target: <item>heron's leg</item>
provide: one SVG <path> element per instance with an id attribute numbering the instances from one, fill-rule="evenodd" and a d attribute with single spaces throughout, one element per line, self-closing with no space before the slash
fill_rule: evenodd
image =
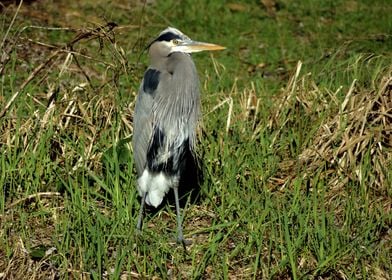
<path id="1" fill-rule="evenodd" d="M 174 187 L 173 190 L 174 190 L 175 202 L 176 207 L 177 225 L 177 243 L 181 243 L 184 247 L 184 249 L 186 249 L 186 245 L 190 245 L 191 243 L 191 241 L 187 240 L 185 240 L 183 234 L 182 221 L 180 207 L 179 202 L 178 187 Z"/>
<path id="2" fill-rule="evenodd" d="M 177 224 L 177 242 L 180 243 L 184 243 L 184 240 L 182 228 L 182 222 L 180 210 L 179 200 L 178 191 L 178 187 L 174 187 L 175 204 L 176 208 Z"/>
<path id="3" fill-rule="evenodd" d="M 137 231 L 141 232 L 142 225 L 143 219 L 143 215 L 145 206 L 145 202 L 147 193 L 146 192 L 142 194 L 141 203 L 139 211 L 137 225 L 136 227 Z"/>

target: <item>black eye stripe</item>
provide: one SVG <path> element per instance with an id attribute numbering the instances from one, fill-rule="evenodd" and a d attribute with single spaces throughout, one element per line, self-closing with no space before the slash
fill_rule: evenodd
<path id="1" fill-rule="evenodd" d="M 170 41 L 174 39 L 180 39 L 182 38 L 178 35 L 170 32 L 166 32 L 168 33 L 165 33 L 158 37 L 155 41 Z"/>

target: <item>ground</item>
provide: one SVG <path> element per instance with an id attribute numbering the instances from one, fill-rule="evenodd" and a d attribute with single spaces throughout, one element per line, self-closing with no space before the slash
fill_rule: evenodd
<path id="1" fill-rule="evenodd" d="M 361 279 L 389 279 L 392 272 L 392 213 L 392 36 L 392 7 L 385 1 L 274 1 L 162 1 L 62 1 L 39 0 L 35 1 L 1 1 L 0 35 L 0 279 Z M 198 154 L 203 175 L 199 191 L 190 198 L 184 197 L 184 234 L 193 243 L 185 249 L 175 244 L 175 212 L 170 199 L 158 210 L 150 209 L 141 235 L 136 234 L 135 227 L 139 204 L 131 150 L 133 108 L 139 85 L 149 61 L 144 48 L 166 26 L 174 26 L 195 40 L 217 43 L 226 47 L 226 51 L 193 55 L 200 77 L 203 117 L 198 130 Z"/>

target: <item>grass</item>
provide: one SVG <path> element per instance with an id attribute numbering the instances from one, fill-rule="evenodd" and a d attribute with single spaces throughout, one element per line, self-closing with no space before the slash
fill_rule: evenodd
<path id="1" fill-rule="evenodd" d="M 135 1 L 81 1 L 73 3 L 43 0 L 19 7 L 6 5 L 1 10 L 0 120 L 0 279 L 167 279 L 391 279 L 392 134 L 391 99 L 392 71 L 391 8 L 386 1 L 239 1 L 230 3 L 209 1 L 162 1 L 144 6 Z M 223 44 L 228 50 L 218 53 L 193 55 L 201 78 L 203 119 L 199 131 L 199 153 L 202 157 L 204 178 L 198 202 L 188 202 L 184 208 L 184 229 L 186 237 L 194 242 L 186 251 L 172 243 L 175 234 L 175 211 L 169 203 L 157 211 L 149 211 L 141 237 L 135 234 L 136 218 L 139 206 L 131 151 L 127 149 L 132 131 L 132 114 L 138 87 L 148 61 L 146 55 L 139 56 L 147 42 L 168 25 L 178 27 L 192 38 Z"/>

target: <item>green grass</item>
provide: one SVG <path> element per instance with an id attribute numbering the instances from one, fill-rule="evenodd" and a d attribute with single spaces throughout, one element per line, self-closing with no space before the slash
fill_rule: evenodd
<path id="1" fill-rule="evenodd" d="M 8 6 L 3 9 L 0 21 L 2 47 L 0 65 L 0 112 L 13 95 L 21 91 L 0 121 L 0 279 L 75 279 L 121 279 L 143 278 L 167 279 L 389 279 L 392 272 L 391 216 L 392 192 L 391 87 L 392 67 L 391 6 L 385 1 L 275 1 L 275 10 L 270 12 L 258 1 L 219 2 L 211 1 L 163 1 L 143 7 L 129 1 L 86 1 L 70 3 L 63 1 L 41 1 L 20 8 Z M 224 45 L 228 49 L 218 53 L 193 55 L 201 78 L 203 120 L 199 132 L 198 152 L 202 156 L 204 176 L 198 203 L 187 202 L 184 212 L 184 236 L 194 241 L 187 251 L 172 243 L 175 236 L 175 210 L 170 204 L 146 216 L 142 235 L 136 235 L 135 227 L 139 204 L 131 150 L 127 149 L 132 131 L 132 113 L 139 84 L 148 62 L 146 54 L 140 55 L 147 42 L 168 25 L 177 27 L 194 39 Z M 73 44 L 74 56 L 64 47 L 74 38 L 112 20 L 119 25 L 113 32 L 98 32 L 97 36 L 80 40 Z M 44 62 L 44 67 L 22 88 L 23 82 Z M 56 27 L 61 29 L 37 28 L 33 26 Z M 49 59 L 60 47 L 64 50 Z"/>

